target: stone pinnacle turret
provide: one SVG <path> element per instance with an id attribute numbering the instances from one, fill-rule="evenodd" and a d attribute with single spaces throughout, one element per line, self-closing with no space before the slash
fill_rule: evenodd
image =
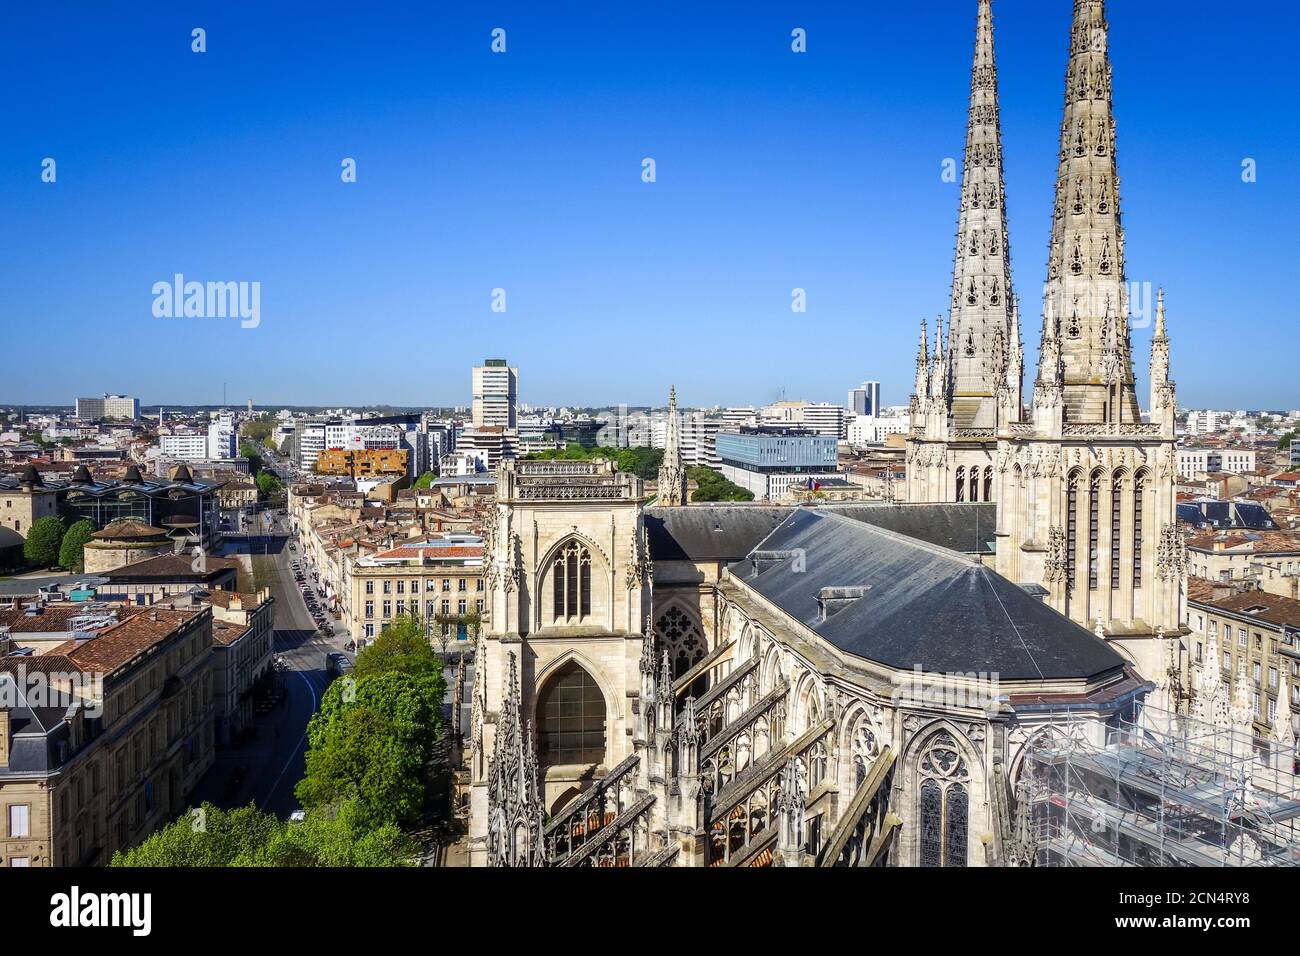
<path id="1" fill-rule="evenodd" d="M 658 474 L 658 490 L 656 504 L 664 506 L 681 506 L 686 504 L 686 492 L 687 476 L 680 449 L 679 428 L 675 386 L 670 386 L 670 394 L 666 425 L 664 456 Z"/>

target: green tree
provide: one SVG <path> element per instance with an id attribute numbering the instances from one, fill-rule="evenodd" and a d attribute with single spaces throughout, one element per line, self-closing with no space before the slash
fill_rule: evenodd
<path id="1" fill-rule="evenodd" d="M 367 832 L 387 825 L 398 826 L 414 823 L 423 809 L 429 772 L 441 728 L 441 710 L 446 688 L 441 661 L 432 650 L 418 616 L 400 617 L 382 631 L 375 643 L 363 649 L 350 676 L 333 681 L 323 696 L 320 709 L 309 724 L 305 774 L 295 791 L 303 806 L 318 812 L 351 802 L 352 825 Z"/>
<path id="2" fill-rule="evenodd" d="M 260 493 L 265 497 L 269 497 L 279 493 L 283 490 L 283 485 L 277 476 L 267 471 L 260 471 L 255 478 L 255 483 Z"/>
<path id="3" fill-rule="evenodd" d="M 1297 433 L 1294 431 L 1289 431 L 1281 436 L 1278 440 L 1277 447 L 1280 450 L 1285 450 L 1289 448 Z"/>
<path id="4" fill-rule="evenodd" d="M 410 747 L 396 722 L 372 707 L 353 702 L 344 706 L 341 701 L 340 714 L 327 728 L 316 728 L 320 714 L 316 715 L 309 726 L 311 745 L 306 754 L 306 772 L 294 792 L 307 809 L 321 809 L 356 800 L 357 825 L 366 830 L 416 821 L 422 808 L 425 794 L 425 765 L 418 750 Z M 346 678 L 333 683 L 326 696 L 337 686 L 341 689 L 349 683 Z"/>
<path id="5" fill-rule="evenodd" d="M 395 672 L 418 676 L 435 676 L 442 680 L 442 663 L 427 639 L 424 625 L 419 616 L 409 614 L 396 618 L 384 628 L 373 643 L 363 648 L 356 658 L 354 675 L 358 679 L 375 674 Z"/>
<path id="6" fill-rule="evenodd" d="M 271 839 L 279 825 L 275 817 L 259 810 L 254 805 L 225 812 L 211 803 L 205 803 L 155 833 L 139 845 L 126 852 L 115 853 L 111 866 L 144 867 L 212 867 L 232 865 L 234 860 L 257 849 Z"/>
<path id="7" fill-rule="evenodd" d="M 302 822 L 283 822 L 251 805 L 226 812 L 207 802 L 169 824 L 129 851 L 115 853 L 110 865 L 116 867 L 284 867 L 295 866 L 366 867 L 409 866 L 416 860 L 413 842 L 392 825 L 366 830 L 358 824 L 354 805 L 346 802 L 336 809 L 309 812 Z"/>
<path id="8" fill-rule="evenodd" d="M 246 441 L 241 441 L 239 448 L 239 454 L 248 460 L 249 464 L 250 473 L 256 477 L 261 473 L 264 463 L 258 451 L 258 446 L 252 442 Z"/>
<path id="9" fill-rule="evenodd" d="M 91 540 L 96 529 L 93 523 L 87 519 L 81 519 L 71 525 L 64 534 L 61 543 L 59 553 L 59 564 L 68 569 L 80 573 L 84 568 L 84 546 Z"/>
<path id="10" fill-rule="evenodd" d="M 753 501 L 753 493 L 724 478 L 720 473 L 704 466 L 694 466 L 687 469 L 688 478 L 696 482 L 698 486 L 696 491 L 692 494 L 692 501 L 703 502 L 738 501 Z"/>
<path id="11" fill-rule="evenodd" d="M 29 563 L 37 567 L 47 567 L 55 564 L 59 557 L 61 543 L 66 529 L 62 519 L 54 516 L 46 516 L 36 520 L 31 527 L 24 543 L 24 556 Z"/>
<path id="12" fill-rule="evenodd" d="M 392 867 L 414 865 L 415 848 L 412 840 L 390 823 L 368 830 L 357 823 L 356 804 L 349 802 L 339 808 L 309 812 L 303 822 L 282 825 L 266 844 L 240 860 L 236 864 L 278 867 L 305 866 L 350 867 Z"/>

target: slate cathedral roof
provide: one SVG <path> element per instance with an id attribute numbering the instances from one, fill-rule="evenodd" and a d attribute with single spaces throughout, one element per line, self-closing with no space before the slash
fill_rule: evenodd
<path id="1" fill-rule="evenodd" d="M 730 573 L 838 649 L 903 671 L 919 667 L 931 673 L 995 673 L 1004 681 L 1076 680 L 1123 672 L 1124 659 L 1107 644 L 990 568 L 967 556 L 827 509 L 795 509 L 745 557 L 728 565 Z"/>

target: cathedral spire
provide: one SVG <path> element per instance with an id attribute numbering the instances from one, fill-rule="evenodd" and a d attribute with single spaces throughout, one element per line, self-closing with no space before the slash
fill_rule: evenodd
<path id="1" fill-rule="evenodd" d="M 994 427 L 997 420 L 997 395 L 1003 382 L 1005 351 L 1011 332 L 1013 300 L 996 67 L 991 0 L 979 0 L 960 206 L 950 308 L 949 344 L 952 351 L 952 416 L 955 427 Z"/>
<path id="2" fill-rule="evenodd" d="M 665 506 L 683 506 L 686 502 L 686 471 L 680 451 L 679 428 L 675 386 L 670 386 L 670 393 L 666 425 L 664 454 L 658 475 L 658 495 L 656 503 Z"/>
<path id="3" fill-rule="evenodd" d="M 1067 421 L 1090 423 L 1140 421 L 1128 337 L 1128 305 L 1111 92 L 1112 78 L 1104 0 L 1075 0 L 1065 91 L 1057 183 L 1044 308 L 1044 339 L 1049 325 L 1060 330 L 1058 343 L 1064 382 L 1064 416 Z M 1049 377 L 1040 371 L 1040 382 Z"/>

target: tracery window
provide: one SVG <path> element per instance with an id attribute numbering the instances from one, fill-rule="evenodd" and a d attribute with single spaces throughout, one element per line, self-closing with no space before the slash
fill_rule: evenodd
<path id="1" fill-rule="evenodd" d="M 557 622 L 578 621 L 591 615 L 591 555 L 589 549 L 574 540 L 563 548 L 552 562 L 551 573 L 553 596 L 553 617 Z"/>
<path id="2" fill-rule="evenodd" d="M 939 732 L 930 742 L 919 763 L 920 867 L 966 867 L 969 829 L 969 770 L 952 736 L 946 732 Z"/>
<path id="3" fill-rule="evenodd" d="M 965 501 L 965 470 L 963 466 L 956 469 L 956 501 L 961 502 Z"/>
<path id="4" fill-rule="evenodd" d="M 604 695 L 589 673 L 574 661 L 568 661 L 545 686 L 538 703 L 538 730 L 539 758 L 542 765 L 599 764 L 604 761 L 606 746 L 606 713 Z"/>
<path id="5" fill-rule="evenodd" d="M 983 500 L 990 503 L 993 499 L 992 491 L 993 487 L 993 470 L 991 466 L 986 466 L 984 476 Z"/>
<path id="6" fill-rule="evenodd" d="M 699 626 L 684 611 L 675 606 L 668 609 L 656 622 L 656 632 L 665 642 L 670 655 L 674 679 L 680 677 L 705 656 L 707 649 L 705 638 Z"/>
<path id="7" fill-rule="evenodd" d="M 855 728 L 851 742 L 852 759 L 854 771 L 854 789 L 860 787 L 865 780 L 871 766 L 879 754 L 880 750 L 878 741 L 869 721 L 864 716 Z"/>

